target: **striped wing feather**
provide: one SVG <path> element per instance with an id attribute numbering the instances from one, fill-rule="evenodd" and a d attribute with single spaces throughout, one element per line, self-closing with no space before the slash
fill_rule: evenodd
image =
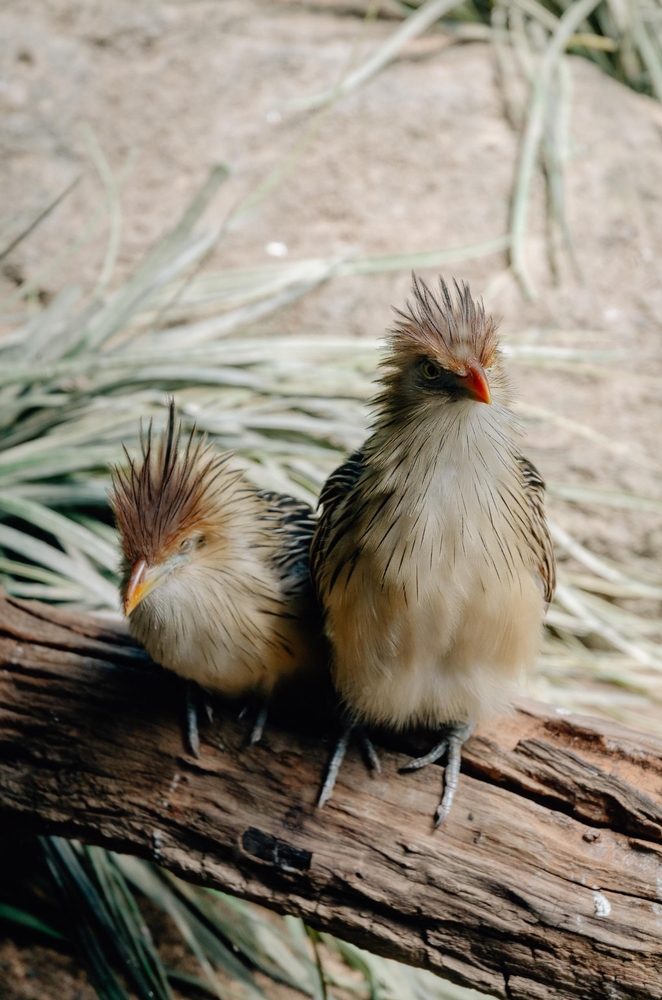
<path id="1" fill-rule="evenodd" d="M 520 455 L 518 460 L 528 501 L 531 520 L 531 545 L 535 554 L 543 586 L 544 599 L 549 604 L 553 598 L 556 581 L 555 559 L 552 540 L 549 531 L 544 511 L 545 483 L 535 466 L 528 459 Z"/>
<path id="2" fill-rule="evenodd" d="M 319 583 L 322 577 L 322 568 L 335 537 L 342 532 L 342 524 L 338 523 L 339 507 L 346 496 L 358 482 L 364 467 L 363 450 L 358 450 L 346 462 L 333 472 L 323 487 L 319 502 L 322 509 L 312 546 L 310 561 L 313 577 L 319 592 Z M 545 483 L 535 466 L 521 454 L 518 459 L 529 507 L 531 526 L 531 545 L 535 555 L 542 583 L 545 602 L 550 603 L 553 597 L 556 579 L 554 550 L 544 511 Z"/>
<path id="3" fill-rule="evenodd" d="M 267 503 L 265 516 L 273 525 L 273 534 L 278 541 L 272 558 L 283 580 L 287 580 L 287 589 L 293 593 L 304 592 L 310 584 L 310 547 L 317 523 L 312 508 L 306 503 L 293 497 L 275 492 L 261 490 L 258 495 Z"/>
<path id="4" fill-rule="evenodd" d="M 322 488 L 319 500 L 321 511 L 312 545 L 310 561 L 312 576 L 320 599 L 323 604 L 323 596 L 320 592 L 320 585 L 322 578 L 324 564 L 335 539 L 343 532 L 344 526 L 339 509 L 348 493 L 354 488 L 362 473 L 364 466 L 363 450 L 359 449 L 331 474 Z"/>

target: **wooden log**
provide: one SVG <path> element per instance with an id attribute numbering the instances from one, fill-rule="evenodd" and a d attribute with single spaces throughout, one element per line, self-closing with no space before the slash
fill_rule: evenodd
<path id="1" fill-rule="evenodd" d="M 244 748 L 245 723 L 219 719 L 203 731 L 200 760 L 184 752 L 178 708 L 183 692 L 177 679 L 147 662 L 120 629 L 33 603 L 0 598 L 0 814 L 5 832 L 56 833 L 154 860 L 182 877 L 300 916 L 314 925 L 383 955 L 429 969 L 449 979 L 501 997 L 624 1000 L 630 998 L 662 998 L 662 741 L 606 721 L 576 716 L 535 703 L 523 703 L 511 717 L 480 728 L 465 749 L 460 787 L 452 815 L 440 831 L 432 831 L 432 816 L 440 794 L 442 769 L 436 765 L 408 776 L 397 773 L 418 740 L 383 740 L 381 777 L 368 774 L 356 749 L 350 749 L 333 799 L 322 812 L 314 807 L 331 736 L 270 726 L 258 747 Z"/>

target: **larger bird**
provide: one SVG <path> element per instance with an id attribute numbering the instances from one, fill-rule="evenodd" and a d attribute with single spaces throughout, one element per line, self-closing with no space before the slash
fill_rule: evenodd
<path id="1" fill-rule="evenodd" d="M 309 574 L 309 550 L 315 524 L 310 507 L 294 498 L 260 490 L 248 482 L 233 455 L 219 452 L 208 441 L 192 432 L 184 441 L 172 402 L 165 431 L 156 440 L 150 431 L 141 438 L 141 455 L 115 471 L 111 501 L 123 550 L 122 595 L 131 633 L 142 643 L 155 661 L 211 692 L 234 698 L 256 695 L 265 706 L 259 714 L 252 742 L 259 738 L 269 697 L 279 684 L 296 673 L 317 667 L 321 656 L 321 640 Z M 192 751 L 197 752 L 196 729 L 189 717 Z"/>
<path id="2" fill-rule="evenodd" d="M 333 679 L 350 721 L 331 766 L 320 804 L 329 796 L 352 724 L 370 724 L 398 729 L 415 725 L 443 729 L 445 735 L 429 754 L 412 761 L 407 770 L 426 765 L 448 753 L 444 792 L 435 818 L 437 827 L 449 813 L 459 776 L 462 746 L 477 721 L 506 708 L 519 675 L 533 663 L 539 644 L 545 608 L 554 591 L 554 555 L 544 515 L 544 484 L 535 468 L 517 449 L 513 418 L 507 407 L 511 394 L 498 343 L 495 324 L 465 285 L 450 290 L 442 280 L 437 293 L 414 277 L 413 302 L 398 315 L 385 358 L 373 432 L 362 448 L 329 478 L 320 497 L 322 511 L 311 550 L 313 573 L 333 651 Z"/>

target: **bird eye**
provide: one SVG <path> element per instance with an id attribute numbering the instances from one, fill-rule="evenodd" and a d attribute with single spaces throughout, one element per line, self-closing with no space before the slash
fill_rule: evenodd
<path id="1" fill-rule="evenodd" d="M 423 362 L 421 366 L 421 372 L 425 378 L 431 380 L 437 378 L 440 373 L 440 367 L 435 362 L 428 359 Z"/>
<path id="2" fill-rule="evenodd" d="M 183 554 L 191 552 L 202 547 L 205 543 L 205 538 L 203 534 L 199 533 L 194 533 L 194 534 L 182 540 L 179 546 L 179 552 Z"/>

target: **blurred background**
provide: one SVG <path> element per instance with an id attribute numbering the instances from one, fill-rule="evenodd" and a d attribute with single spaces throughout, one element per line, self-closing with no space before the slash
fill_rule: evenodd
<path id="1" fill-rule="evenodd" d="M 561 580 L 529 694 L 568 709 L 610 716 L 642 730 L 662 732 L 662 499 L 659 437 L 662 430 L 662 274 L 662 5 L 654 0 L 444 0 L 79 0 L 4 0 L 0 25 L 0 577 L 9 593 L 117 614 L 115 537 L 107 508 L 108 465 L 136 440 L 140 417 L 163 424 L 166 393 L 174 392 L 185 418 L 241 453 L 254 480 L 313 501 L 326 476 L 365 436 L 380 339 L 409 292 L 410 273 L 465 279 L 498 317 L 516 384 L 525 451 L 546 478 Z M 51 838 L 35 844 L 0 844 L 0 994 L 10 1000 L 175 997 L 462 998 L 479 995 L 384 960 L 228 897 L 188 887 L 146 863 Z"/>

